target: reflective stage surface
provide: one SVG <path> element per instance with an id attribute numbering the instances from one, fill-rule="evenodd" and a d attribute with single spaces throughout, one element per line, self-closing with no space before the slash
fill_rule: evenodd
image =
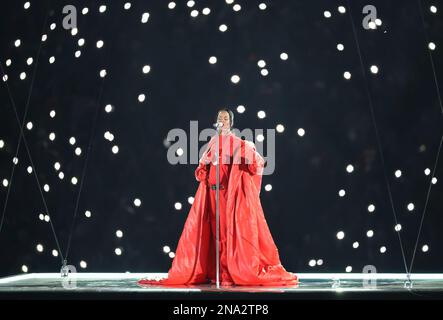
<path id="1" fill-rule="evenodd" d="M 250 286 L 219 286 L 209 284 L 193 285 L 159 286 L 153 285 L 141 287 L 136 283 L 138 279 L 146 277 L 150 278 L 167 276 L 167 273 L 75 273 L 63 278 L 57 273 L 33 273 L 7 277 L 0 279 L 0 296 L 5 297 L 16 297 L 37 298 L 41 297 L 56 298 L 68 297 L 73 298 L 94 298 L 118 296 L 120 298 L 168 298 L 209 299 L 213 296 L 227 298 L 248 297 L 274 299 L 288 298 L 293 299 L 325 298 L 329 299 L 356 298 L 395 298 L 399 297 L 412 299 L 421 298 L 438 298 L 443 296 L 443 274 L 411 274 L 409 282 L 406 274 L 383 273 L 377 274 L 343 273 L 302 273 L 298 274 L 300 281 L 297 286 L 276 287 Z"/>

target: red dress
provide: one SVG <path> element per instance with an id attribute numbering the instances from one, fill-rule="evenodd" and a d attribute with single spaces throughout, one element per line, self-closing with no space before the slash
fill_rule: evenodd
<path id="1" fill-rule="evenodd" d="M 219 137 L 220 186 L 219 263 L 219 279 L 222 285 L 251 285 L 274 286 L 297 285 L 299 280 L 296 275 L 285 270 L 280 261 L 279 254 L 265 219 L 259 198 L 264 161 L 251 142 L 242 140 L 232 133 Z M 211 187 L 215 182 L 216 140 L 213 136 L 195 172 L 195 177 L 200 183 L 183 229 L 168 276 L 162 279 L 142 279 L 137 282 L 141 285 L 188 285 L 208 283 L 215 283 L 216 278 L 215 223 L 215 191 Z"/>

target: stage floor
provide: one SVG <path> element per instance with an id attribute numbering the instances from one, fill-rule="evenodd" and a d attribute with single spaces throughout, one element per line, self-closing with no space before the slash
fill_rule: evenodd
<path id="1" fill-rule="evenodd" d="M 287 298 L 300 298 L 319 297 L 339 299 L 343 297 L 376 297 L 386 296 L 397 297 L 411 294 L 411 298 L 432 298 L 443 297 L 443 274 L 412 274 L 409 283 L 406 274 L 387 273 L 383 274 L 338 273 L 302 273 L 298 274 L 300 281 L 297 286 L 270 287 L 266 286 L 222 286 L 218 288 L 212 284 L 172 286 L 162 286 L 152 285 L 144 287 L 137 286 L 137 280 L 146 277 L 162 277 L 168 275 L 164 273 L 78 273 L 70 274 L 68 278 L 63 278 L 57 273 L 29 273 L 10 277 L 0 278 L 0 294 L 4 297 L 47 297 L 80 296 L 97 297 L 101 295 L 109 297 L 116 294 L 120 297 L 169 298 L 207 298 L 214 296 L 226 298 L 266 296 L 267 299 L 274 295 L 276 299 L 283 296 Z"/>

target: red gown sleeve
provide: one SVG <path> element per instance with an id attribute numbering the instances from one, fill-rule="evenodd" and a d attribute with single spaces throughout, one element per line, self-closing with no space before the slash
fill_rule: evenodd
<path id="1" fill-rule="evenodd" d="M 262 175 L 264 170 L 265 162 L 263 158 L 256 150 L 256 148 L 254 144 L 250 142 L 247 142 L 252 149 L 253 150 L 252 157 L 252 162 L 247 164 L 248 168 L 248 171 L 253 175 Z"/>
<path id="2" fill-rule="evenodd" d="M 203 163 L 199 163 L 199 165 L 196 169 L 195 172 L 195 176 L 196 180 L 200 182 L 205 181 L 208 177 L 208 170 L 207 165 Z"/>

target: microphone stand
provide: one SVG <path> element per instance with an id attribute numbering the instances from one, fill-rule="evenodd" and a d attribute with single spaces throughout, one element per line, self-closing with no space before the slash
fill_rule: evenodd
<path id="1" fill-rule="evenodd" d="M 220 182 L 219 173 L 220 170 L 219 165 L 219 136 L 221 133 L 221 128 L 217 126 L 216 141 L 216 168 L 216 286 L 218 290 L 220 288 L 219 275 L 219 213 L 220 215 L 219 208 L 219 186 Z"/>

